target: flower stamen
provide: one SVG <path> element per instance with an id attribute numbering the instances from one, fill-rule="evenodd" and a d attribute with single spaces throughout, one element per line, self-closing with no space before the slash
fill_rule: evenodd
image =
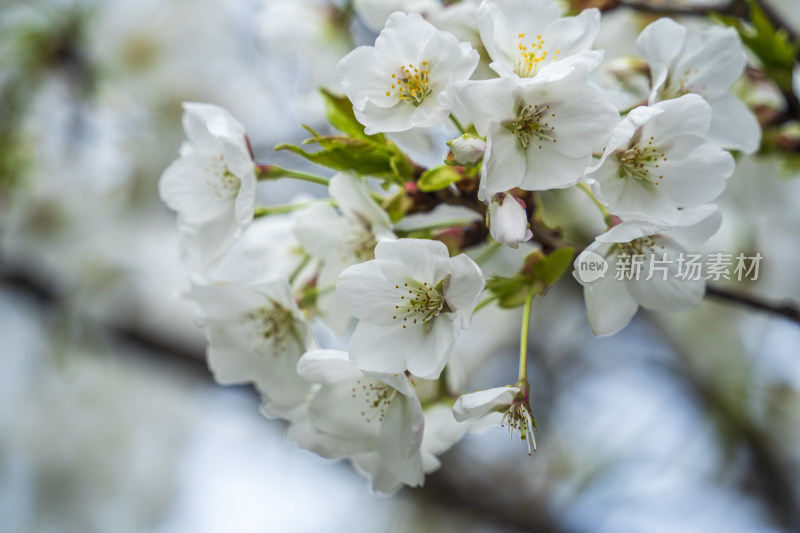
<path id="1" fill-rule="evenodd" d="M 420 70 L 411 63 L 400 67 L 401 72 L 400 77 L 392 73 L 392 82 L 391 89 L 395 90 L 398 98 L 403 101 L 409 103 L 415 107 L 421 105 L 424 100 L 432 91 L 430 84 L 428 62 L 423 60 Z M 391 94 L 391 91 L 387 91 L 387 96 Z"/>

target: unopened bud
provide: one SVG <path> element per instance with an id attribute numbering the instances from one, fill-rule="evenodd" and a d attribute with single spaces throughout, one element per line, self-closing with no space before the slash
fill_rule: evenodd
<path id="1" fill-rule="evenodd" d="M 454 162 L 460 165 L 471 165 L 475 163 L 483 157 L 486 147 L 486 142 L 480 138 L 469 134 L 465 134 L 446 142 L 450 148 L 454 158 Z"/>
<path id="2" fill-rule="evenodd" d="M 528 221 L 524 202 L 512 195 L 505 193 L 497 193 L 492 196 L 487 212 L 487 223 L 492 237 L 496 242 L 507 245 L 516 249 L 520 243 L 530 240 L 533 236 Z"/>

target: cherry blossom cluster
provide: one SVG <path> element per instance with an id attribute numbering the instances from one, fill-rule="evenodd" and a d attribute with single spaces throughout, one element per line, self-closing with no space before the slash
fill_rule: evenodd
<path id="1" fill-rule="evenodd" d="M 279 146 L 337 173 L 330 178 L 255 162 L 244 127 L 225 110 L 210 104 L 184 103 L 183 125 L 188 140 L 159 182 L 162 200 L 177 213 L 184 258 L 190 273 L 186 295 L 196 303 L 208 343 L 208 363 L 220 383 L 254 383 L 264 398 L 263 413 L 290 421 L 289 439 L 327 458 L 348 458 L 379 492 L 420 485 L 439 464 L 437 457 L 467 432 L 500 422 L 536 449 L 526 361 L 531 302 L 564 275 L 577 251 L 611 261 L 624 253 L 671 258 L 708 239 L 720 225 L 720 213 L 712 201 L 722 192 L 736 165 L 730 151 L 756 152 L 761 130 L 751 111 L 729 90 L 745 69 L 746 58 L 735 30 L 716 27 L 695 31 L 664 17 L 642 30 L 635 51 L 649 67 L 649 90 L 634 106 L 621 109 L 596 73 L 604 68 L 604 52 L 593 48 L 602 20 L 597 8 L 566 17 L 554 0 L 488 0 L 447 5 L 429 0 L 381 2 L 364 0 L 355 4 L 364 21 L 379 31 L 373 46 L 359 46 L 339 61 L 338 73 L 345 98 L 324 92 L 331 124 L 343 135 L 323 135 L 309 128 L 319 152 L 291 145 Z M 516 384 L 460 395 L 466 384 L 451 375 L 456 340 L 484 306 L 522 307 L 520 371 Z M 589 324 L 596 335 L 612 334 L 626 325 L 640 307 L 677 312 L 698 305 L 704 294 L 705 282 L 672 276 L 623 282 L 611 275 L 587 281 L 575 276 L 583 286 Z M 543 191 L 576 187 L 588 194 L 608 228 L 591 243 L 566 244 L 539 217 Z M 257 206 L 258 182 L 286 178 L 326 185 L 328 196 L 280 206 Z M 518 274 L 499 276 L 483 263 L 497 249 L 519 250 Z M 347 351 L 331 349 L 340 335 L 350 337 Z M 430 140 L 427 154 L 419 155 L 421 140 Z M 423 167 L 419 162 L 438 158 L 438 164 Z M 630 60 L 631 73 L 643 72 Z"/>

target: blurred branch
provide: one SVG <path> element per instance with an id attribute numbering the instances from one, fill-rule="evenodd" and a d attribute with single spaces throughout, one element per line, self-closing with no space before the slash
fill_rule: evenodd
<path id="1" fill-rule="evenodd" d="M 716 419 L 722 422 L 726 431 L 733 431 L 733 436 L 746 450 L 752 460 L 750 467 L 750 476 L 755 483 L 755 487 L 761 494 L 761 501 L 770 512 L 775 523 L 787 531 L 800 531 L 800 499 L 795 488 L 794 475 L 791 469 L 787 468 L 788 462 L 781 454 L 770 434 L 747 415 L 745 411 L 733 404 L 717 384 L 716 376 L 706 377 L 696 369 L 691 354 L 683 349 L 661 325 L 653 321 L 660 330 L 664 341 L 672 350 L 677 357 L 678 367 L 672 369 L 675 374 L 686 382 L 709 412 L 711 419 Z"/>
<path id="2" fill-rule="evenodd" d="M 207 367 L 202 349 L 189 346 L 170 337 L 166 337 L 135 324 L 119 324 L 108 321 L 98 322 L 84 315 L 78 316 L 83 330 L 99 334 L 122 344 L 135 346 L 161 362 L 168 360 L 176 362 L 209 379 L 211 375 Z M 0 287 L 6 287 L 23 292 L 35 299 L 40 304 L 63 314 L 74 315 L 77 311 L 69 309 L 68 298 L 55 288 L 28 271 L 7 268 L 0 264 Z"/>
<path id="3" fill-rule="evenodd" d="M 608 0 L 600 2 L 600 10 L 608 11 L 618 7 L 626 7 L 641 12 L 667 16 L 708 16 L 712 14 L 717 14 L 736 17 L 745 21 L 749 21 L 750 10 L 749 1 L 758 6 L 777 30 L 783 30 L 791 41 L 798 42 L 798 34 L 769 4 L 766 0 L 724 0 L 715 4 L 680 4 L 668 1 L 640 0 Z M 800 53 L 797 58 L 800 60 Z"/>
<path id="4" fill-rule="evenodd" d="M 753 295 L 735 292 L 718 286 L 708 285 L 706 291 L 706 296 L 753 309 L 766 312 L 787 318 L 795 323 L 800 324 L 800 308 L 792 302 L 788 301 L 778 303 L 767 301 Z"/>

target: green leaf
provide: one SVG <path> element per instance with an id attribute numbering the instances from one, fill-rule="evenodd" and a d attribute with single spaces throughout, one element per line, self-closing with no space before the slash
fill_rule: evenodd
<path id="1" fill-rule="evenodd" d="M 345 96 L 341 96 L 335 95 L 323 87 L 320 91 L 325 101 L 326 111 L 326 116 L 331 125 L 343 133 L 351 137 L 371 140 L 376 143 L 381 144 L 386 144 L 386 139 L 383 134 L 369 135 L 365 134 L 364 127 L 356 118 L 350 100 Z"/>
<path id="2" fill-rule="evenodd" d="M 288 144 L 280 144 L 275 147 L 276 150 L 289 150 L 316 164 L 339 171 L 350 170 L 362 175 L 369 175 L 381 178 L 388 178 L 394 180 L 396 175 L 391 161 L 395 154 L 386 147 L 378 145 L 365 141 L 348 137 L 325 136 L 313 138 L 309 140 L 318 144 L 324 149 L 313 152 L 309 152 L 296 145 Z"/>
<path id="3" fill-rule="evenodd" d="M 402 219 L 413 205 L 413 200 L 407 195 L 405 190 L 401 188 L 394 194 L 383 202 L 381 207 L 386 211 L 389 216 L 391 221 L 395 223 Z"/>
<path id="4" fill-rule="evenodd" d="M 530 278 L 541 285 L 543 289 L 547 289 L 560 279 L 560 278 L 567 270 L 571 266 L 574 254 L 573 250 L 569 248 L 560 248 L 546 256 L 537 251 L 527 255 L 523 272 L 529 273 Z"/>
<path id="5" fill-rule="evenodd" d="M 514 276 L 506 278 L 496 276 L 487 281 L 486 289 L 496 296 L 500 307 L 509 308 L 517 307 L 523 304 L 530 289 L 534 288 L 537 294 L 542 294 L 561 278 L 571 265 L 574 252 L 571 248 L 561 248 L 546 256 L 540 251 L 534 251 L 527 256 L 522 270 Z"/>
<path id="6" fill-rule="evenodd" d="M 441 190 L 463 179 L 463 174 L 453 167 L 445 165 L 433 168 L 426 171 L 422 174 L 417 184 L 420 190 L 424 192 L 429 192 Z"/>
<path id="7" fill-rule="evenodd" d="M 524 304 L 530 285 L 530 281 L 524 277 L 520 276 L 515 276 L 508 278 L 494 276 L 487 281 L 486 285 L 486 289 L 496 296 L 498 305 L 504 308 L 513 308 Z"/>

